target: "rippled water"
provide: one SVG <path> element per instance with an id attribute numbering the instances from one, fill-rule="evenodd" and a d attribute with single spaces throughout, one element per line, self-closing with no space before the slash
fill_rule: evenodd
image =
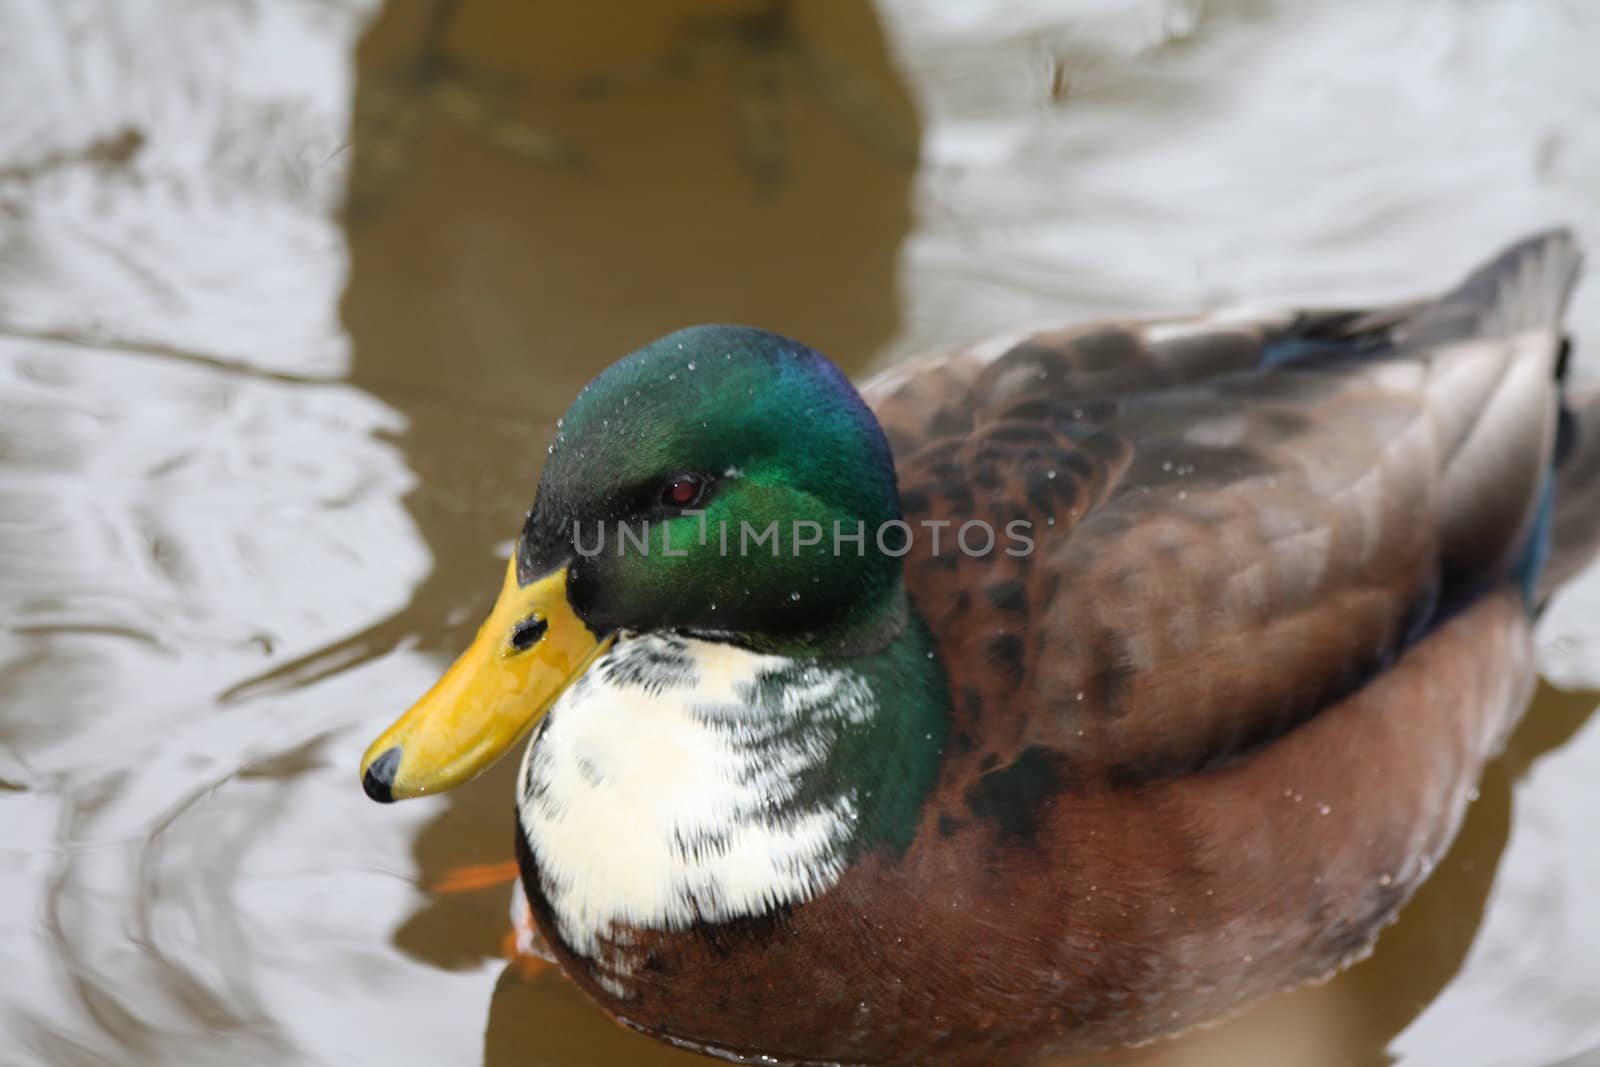
<path id="1" fill-rule="evenodd" d="M 1600 11 L 1583 2 L 1162 2 L 633 5 L 339 0 L 12 0 L 0 9 L 0 925 L 0 1063 L 662 1064 L 695 1060 L 616 1029 L 553 973 L 527 983 L 501 966 L 506 890 L 435 892 L 451 867 L 510 858 L 509 767 L 453 797 L 380 809 L 362 796 L 353 769 L 364 742 L 425 686 L 487 606 L 555 417 L 594 370 L 651 336 L 693 321 L 751 321 L 808 339 L 854 371 L 1024 321 L 1166 311 L 1245 300 L 1383 299 L 1442 284 L 1511 235 L 1567 220 L 1600 250 Z M 1459 842 L 1372 959 L 1324 987 L 1277 998 L 1224 1026 L 1116 1063 L 1581 1065 L 1600 1051 L 1600 738 L 1595 695 L 1546 689 L 1483 787 Z M 1556 606 L 1545 635 L 1548 674 L 1574 691 L 1600 680 L 1600 580 Z M 1580 359 L 1600 372 L 1600 285 L 1589 283 L 1572 312 Z"/>

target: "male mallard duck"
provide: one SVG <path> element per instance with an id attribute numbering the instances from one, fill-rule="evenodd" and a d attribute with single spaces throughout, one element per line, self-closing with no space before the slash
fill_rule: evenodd
<path id="1" fill-rule="evenodd" d="M 1553 585 L 1587 560 L 1600 532 L 1600 393 L 1567 388 L 1560 316 L 1580 263 L 1571 237 L 1555 232 L 1518 243 L 1441 298 L 1382 309 L 1201 318 L 1035 332 L 899 368 L 857 392 L 831 361 L 796 342 L 754 329 L 712 325 L 680 331 L 623 358 L 584 388 L 561 423 L 494 611 L 463 658 L 364 757 L 365 790 L 383 802 L 445 789 L 476 774 L 532 728 L 517 794 L 521 878 L 538 927 L 570 977 L 620 1021 L 681 1046 L 760 1062 L 974 1064 L 1140 1043 L 1207 1021 L 1268 992 L 1326 977 L 1363 954 L 1446 849 L 1481 771 L 1523 709 L 1535 677 L 1529 624 Z"/>

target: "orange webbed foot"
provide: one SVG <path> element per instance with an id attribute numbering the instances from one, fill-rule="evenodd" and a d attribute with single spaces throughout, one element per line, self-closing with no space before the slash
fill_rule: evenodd
<path id="1" fill-rule="evenodd" d="M 510 911 L 511 927 L 501 939 L 500 952 L 521 981 L 531 982 L 554 966 L 554 961 L 542 937 L 534 926 L 531 910 L 519 880 L 519 869 L 516 861 L 463 865 L 449 869 L 432 888 L 434 892 L 446 894 L 473 892 L 507 884 L 513 885 Z"/>
<path id="2" fill-rule="evenodd" d="M 519 875 L 518 864 L 513 860 L 500 862 L 462 865 L 448 869 L 432 889 L 438 893 L 458 893 L 475 891 L 515 882 Z"/>

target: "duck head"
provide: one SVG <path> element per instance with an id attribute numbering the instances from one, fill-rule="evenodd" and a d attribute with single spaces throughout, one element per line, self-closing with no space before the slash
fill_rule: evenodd
<path id="1" fill-rule="evenodd" d="M 477 776 L 526 735 L 563 691 L 603 655 L 618 634 L 673 632 L 779 654 L 814 655 L 871 643 L 895 623 L 901 602 L 900 561 L 877 534 L 900 516 L 890 449 L 874 417 L 841 371 L 818 352 L 772 333 L 734 326 L 700 326 L 669 335 L 611 365 L 581 392 L 561 421 L 496 604 L 469 648 L 423 698 L 369 747 L 360 766 L 365 791 L 383 803 L 445 790 Z"/>

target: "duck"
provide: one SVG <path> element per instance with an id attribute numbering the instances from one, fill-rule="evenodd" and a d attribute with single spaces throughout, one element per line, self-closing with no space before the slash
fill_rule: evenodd
<path id="1" fill-rule="evenodd" d="M 1267 995 L 1329 977 L 1362 957 L 1426 878 L 1457 831 L 1481 773 L 1523 712 L 1537 678 L 1531 627 L 1554 591 L 1588 564 L 1600 539 L 1600 389 L 1571 381 L 1563 314 L 1582 262 L 1572 234 L 1558 229 L 1521 239 L 1442 294 L 1376 308 L 1236 311 L 1025 330 L 891 368 L 857 388 L 831 360 L 797 341 L 749 326 L 696 325 L 623 356 L 581 390 L 558 425 L 494 607 L 467 651 L 362 757 L 363 789 L 380 802 L 434 794 L 469 780 L 526 739 L 515 795 L 521 893 L 541 940 L 571 980 L 619 1023 L 667 1042 L 738 1063 L 999 1065 L 1138 1046 L 1220 1019 Z"/>

